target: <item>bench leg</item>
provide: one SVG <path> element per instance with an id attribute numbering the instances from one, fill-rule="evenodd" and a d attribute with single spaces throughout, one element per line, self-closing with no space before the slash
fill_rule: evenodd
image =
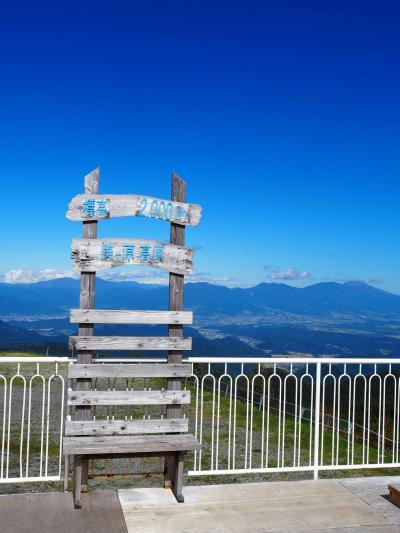
<path id="1" fill-rule="evenodd" d="M 70 456 L 66 455 L 64 457 L 64 491 L 67 492 L 69 487 L 69 457 Z"/>
<path id="2" fill-rule="evenodd" d="M 89 464 L 89 459 L 83 456 L 82 461 L 82 473 L 81 488 L 81 492 L 86 493 L 88 492 L 88 484 Z"/>
<path id="3" fill-rule="evenodd" d="M 81 508 L 81 497 L 80 499 L 81 493 L 82 476 L 83 464 L 83 460 L 81 456 L 75 456 L 74 459 L 74 503 L 75 509 Z"/>
<path id="4" fill-rule="evenodd" d="M 184 499 L 182 491 L 183 483 L 184 456 L 184 452 L 178 452 L 173 459 L 174 466 L 173 473 L 172 484 L 171 488 L 176 498 L 179 503 L 183 503 Z"/>
<path id="5" fill-rule="evenodd" d="M 173 477 L 175 461 L 175 456 L 169 455 L 167 455 L 164 459 L 164 488 L 171 488 L 173 481 Z"/>

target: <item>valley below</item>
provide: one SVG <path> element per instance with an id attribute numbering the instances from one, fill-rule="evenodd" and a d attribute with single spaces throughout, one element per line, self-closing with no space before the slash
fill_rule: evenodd
<path id="1" fill-rule="evenodd" d="M 400 296 L 357 282 L 342 283 L 321 283 L 300 289 L 283 284 L 265 283 L 247 289 L 226 287 L 204 283 L 187 283 L 185 291 L 185 308 L 194 312 L 194 325 L 185 328 L 185 335 L 193 337 L 193 356 L 266 357 L 270 356 L 397 357 L 400 353 Z M 79 281 L 65 278 L 30 284 L 14 284 L 0 283 L 0 349 L 4 351 L 26 351 L 56 355 L 69 355 L 68 336 L 76 334 L 76 326 L 69 323 L 68 313 L 70 308 L 78 307 Z M 98 279 L 96 291 L 96 307 L 107 309 L 167 309 L 167 287 L 158 285 L 145 285 L 133 282 L 112 282 Z M 167 335 L 167 326 L 150 326 L 100 325 L 95 328 L 98 335 L 133 335 L 146 336 Z"/>

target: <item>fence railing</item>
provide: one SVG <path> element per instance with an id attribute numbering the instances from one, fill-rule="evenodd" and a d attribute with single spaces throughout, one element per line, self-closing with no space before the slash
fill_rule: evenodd
<path id="1" fill-rule="evenodd" d="M 0 357 L 0 483 L 30 482 L 37 481 L 56 481 L 61 479 L 63 462 L 62 451 L 62 440 L 64 424 L 65 384 L 65 370 L 69 359 L 53 357 Z"/>
<path id="2" fill-rule="evenodd" d="M 192 406 L 194 410 L 194 432 L 203 445 L 202 450 L 196 453 L 190 475 L 206 475 L 272 472 L 313 471 L 316 479 L 319 471 L 399 467 L 400 359 L 392 359 L 234 358 L 191 358 L 195 371 L 191 379 L 193 391 Z"/>
<path id="3" fill-rule="evenodd" d="M 399 468 L 400 392 L 400 359 L 232 358 L 213 358 L 193 357 L 187 359 L 192 365 L 192 375 L 183 386 L 191 391 L 191 405 L 186 408 L 191 430 L 203 445 L 202 450 L 193 454 L 192 465 L 188 459 L 189 475 L 194 476 L 280 472 L 313 472 L 316 479 L 320 471 L 389 468 Z M 66 412 L 65 403 L 67 384 L 67 358 L 41 357 L 1 357 L 0 365 L 0 484 L 33 481 L 58 481 L 64 478 L 64 462 L 62 452 L 62 436 Z M 152 412 L 134 413 L 125 410 L 123 416 L 153 416 Z M 145 362 L 137 359 L 113 360 L 123 362 Z M 140 387 L 151 388 L 152 384 L 147 382 Z M 150 359 L 155 364 L 165 359 Z M 105 365 L 112 359 L 100 359 Z M 106 417 L 113 417 L 115 413 L 109 412 Z M 124 388 L 134 386 L 125 382 Z M 109 387 L 119 387 L 113 382 Z"/>

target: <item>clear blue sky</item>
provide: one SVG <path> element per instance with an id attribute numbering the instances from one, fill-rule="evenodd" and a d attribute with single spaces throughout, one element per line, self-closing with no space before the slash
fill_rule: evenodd
<path id="1" fill-rule="evenodd" d="M 63 218 L 68 201 L 82 189 L 83 175 L 97 166 L 102 168 L 101 191 L 111 193 L 139 193 L 164 197 L 168 195 L 172 170 L 188 181 L 188 200 L 202 204 L 205 213 L 200 227 L 189 229 L 187 243 L 196 247 L 197 279 L 218 280 L 226 277 L 229 284 L 245 285 L 288 278 L 300 285 L 323 280 L 369 279 L 379 287 L 400 292 L 399 150 L 400 132 L 400 5 L 396 2 L 335 1 L 297 2 L 273 1 L 219 2 L 202 1 L 12 2 L 3 6 L 0 37 L 1 87 L 0 162 L 2 247 L 0 273 L 16 269 L 68 269 L 70 238 L 80 235 L 80 225 Z M 166 223 L 135 219 L 102 222 L 100 236 L 169 238 Z"/>

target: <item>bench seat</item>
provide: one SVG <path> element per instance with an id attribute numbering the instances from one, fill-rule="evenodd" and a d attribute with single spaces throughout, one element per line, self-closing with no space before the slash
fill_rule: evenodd
<path id="1" fill-rule="evenodd" d="M 140 453 L 156 453 L 183 452 L 197 450 L 201 450 L 201 445 L 193 435 L 185 434 L 149 435 L 115 436 L 99 436 L 65 437 L 63 441 L 63 450 L 65 455 L 90 455 L 113 454 L 120 454 L 127 453 L 131 454 Z"/>

